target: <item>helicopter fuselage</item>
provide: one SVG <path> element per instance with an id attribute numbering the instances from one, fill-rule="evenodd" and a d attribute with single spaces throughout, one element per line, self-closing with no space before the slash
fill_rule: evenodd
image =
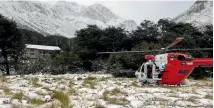
<path id="1" fill-rule="evenodd" d="M 188 77 L 191 73 L 195 67 L 202 66 L 213 66 L 213 59 L 211 58 L 199 58 L 193 59 L 190 55 L 179 53 L 166 53 L 164 54 L 159 54 L 155 56 L 150 55 L 145 56 L 146 59 L 148 59 L 148 62 L 144 63 L 140 68 L 135 74 L 138 78 L 139 80 L 143 82 L 156 83 L 172 85 L 175 85 L 180 83 Z"/>

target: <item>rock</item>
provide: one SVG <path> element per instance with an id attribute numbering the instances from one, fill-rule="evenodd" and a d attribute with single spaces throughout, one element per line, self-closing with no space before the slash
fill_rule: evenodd
<path id="1" fill-rule="evenodd" d="M 33 99 L 33 98 L 37 98 L 38 96 L 38 94 L 33 92 L 29 92 L 28 94 L 28 98 Z"/>
<path id="2" fill-rule="evenodd" d="M 97 102 L 98 106 L 99 105 L 105 106 L 106 104 L 107 103 L 103 100 L 99 99 Z"/>
<path id="3" fill-rule="evenodd" d="M 21 100 L 22 105 L 23 104 L 27 104 L 28 102 L 28 100 Z"/>
<path id="4" fill-rule="evenodd" d="M 20 87 L 27 87 L 28 85 L 29 84 L 25 82 L 25 83 L 20 84 Z"/>
<path id="5" fill-rule="evenodd" d="M 191 84 L 189 80 L 187 79 L 186 79 L 180 83 L 182 84 L 180 85 L 183 85 L 190 86 Z"/>
<path id="6" fill-rule="evenodd" d="M 45 95 L 42 100 L 46 102 L 50 102 L 51 100 L 51 96 L 49 95 Z"/>
<path id="7" fill-rule="evenodd" d="M 18 104 L 19 102 L 19 100 L 17 99 L 11 99 L 10 103 L 11 101 L 11 104 Z"/>
<path id="8" fill-rule="evenodd" d="M 130 106 L 133 108 L 138 108 L 142 106 L 143 104 L 143 102 L 142 101 L 134 100 L 130 102 Z"/>
<path id="9" fill-rule="evenodd" d="M 10 99 L 5 99 L 4 101 L 3 99 L 3 104 L 9 104 L 10 103 Z"/>

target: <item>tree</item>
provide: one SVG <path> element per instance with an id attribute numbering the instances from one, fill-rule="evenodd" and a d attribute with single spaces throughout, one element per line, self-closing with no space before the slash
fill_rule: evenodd
<path id="1" fill-rule="evenodd" d="M 193 48 L 197 47 L 195 43 L 195 39 L 196 37 L 200 37 L 201 35 L 201 34 L 197 28 L 192 26 L 190 23 L 176 23 L 167 19 L 161 19 L 158 21 L 158 25 L 159 31 L 161 35 L 160 39 L 160 43 L 164 44 L 163 45 L 163 46 L 167 46 L 168 45 L 178 37 L 184 37 L 184 40 L 182 42 L 175 46 L 177 48 Z"/>
<path id="2" fill-rule="evenodd" d="M 140 25 L 141 26 L 138 26 L 136 30 L 132 32 L 132 35 L 131 36 L 134 44 L 136 45 L 143 42 L 143 41 L 146 42 L 150 43 L 151 42 L 157 42 L 157 38 L 159 35 L 158 31 L 157 24 L 154 23 L 148 20 L 144 20 Z"/>
<path id="3" fill-rule="evenodd" d="M 104 45 L 105 50 L 108 51 L 117 51 L 130 49 L 129 46 L 131 46 L 128 40 L 129 38 L 128 39 L 127 34 L 124 29 L 123 29 L 119 27 L 115 28 L 117 27 L 109 27 L 103 30 L 103 34 L 101 38 L 100 37 L 100 41 L 102 45 L 103 47 Z"/>
<path id="4" fill-rule="evenodd" d="M 60 47 L 63 51 L 69 51 L 70 50 L 70 46 L 69 43 L 70 45 L 70 40 L 68 38 L 58 35 L 48 35 L 50 36 L 46 36 L 45 39 L 45 44 L 44 42 L 45 45 L 56 46 Z"/>
<path id="5" fill-rule="evenodd" d="M 10 73 L 9 68 L 9 62 L 8 58 L 10 54 L 14 53 L 16 55 L 20 55 L 19 51 L 23 50 L 23 46 L 22 45 L 20 46 L 16 46 L 21 43 L 23 42 L 21 42 L 22 40 L 22 35 L 17 27 L 16 23 L 13 21 L 11 21 L 5 18 L 4 16 L 0 15 L 0 47 L 1 53 L 4 59 L 4 63 L 6 68 L 7 75 L 11 74 Z"/>
<path id="6" fill-rule="evenodd" d="M 88 49 L 102 50 L 103 49 L 102 45 L 100 41 L 101 36 L 103 35 L 103 31 L 95 25 L 88 25 L 87 28 L 82 29 L 78 31 L 76 31 L 76 36 L 75 40 L 78 46 L 80 46 L 84 48 L 85 46 Z"/>
<path id="7" fill-rule="evenodd" d="M 12 39 L 14 40 L 10 40 L 14 43 L 12 43 L 13 47 L 9 49 L 11 50 L 9 52 L 10 58 L 11 56 L 14 60 L 14 68 L 17 72 L 18 69 L 17 64 L 18 64 L 18 60 L 21 59 L 21 58 L 24 53 L 25 46 L 23 38 L 23 34 L 22 33 L 18 31 L 15 35 L 16 36 Z"/>

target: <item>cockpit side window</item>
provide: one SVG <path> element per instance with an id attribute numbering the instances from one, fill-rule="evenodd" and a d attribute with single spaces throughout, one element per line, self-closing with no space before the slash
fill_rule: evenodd
<path id="1" fill-rule="evenodd" d="M 185 60 L 185 57 L 182 55 L 178 55 L 177 58 L 179 60 Z"/>
<path id="2" fill-rule="evenodd" d="M 144 64 L 141 69 L 141 72 L 144 72 Z"/>
<path id="3" fill-rule="evenodd" d="M 138 70 L 138 72 L 144 72 L 144 63 Z"/>

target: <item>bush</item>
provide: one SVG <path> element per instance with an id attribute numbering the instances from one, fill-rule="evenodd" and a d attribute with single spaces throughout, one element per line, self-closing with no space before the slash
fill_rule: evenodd
<path id="1" fill-rule="evenodd" d="M 116 77 L 133 77 L 135 76 L 135 72 L 140 66 L 143 62 L 144 55 L 140 54 L 114 54 L 110 55 L 108 62 L 107 68 L 107 72 L 111 74 Z"/>
<path id="2" fill-rule="evenodd" d="M 20 74 L 24 74 L 39 73 L 45 73 L 49 72 L 49 71 L 51 67 L 51 59 L 47 58 L 40 58 L 36 59 L 28 59 L 24 61 L 22 68 L 20 72 Z"/>

